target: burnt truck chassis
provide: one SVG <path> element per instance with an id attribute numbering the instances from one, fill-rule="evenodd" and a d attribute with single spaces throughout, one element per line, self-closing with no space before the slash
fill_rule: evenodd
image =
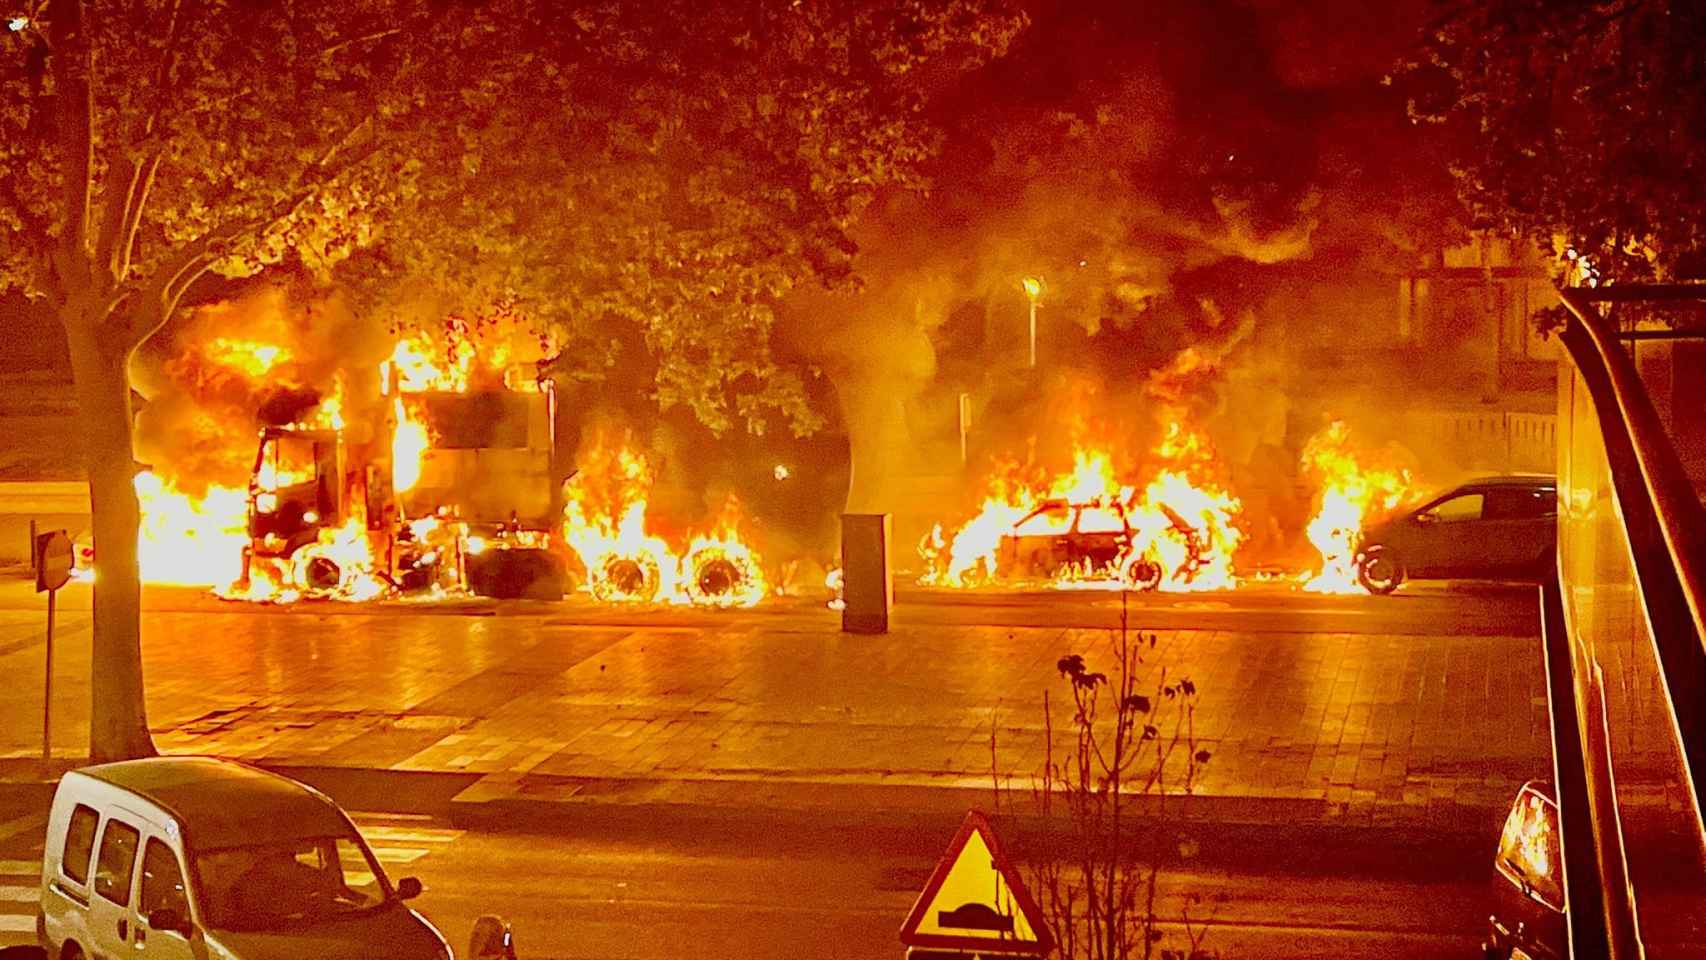
<path id="1" fill-rule="evenodd" d="M 337 596 L 352 572 L 326 550 L 316 549 L 326 531 L 340 531 L 353 516 L 363 516 L 371 572 L 391 593 L 416 594 L 447 585 L 494 598 L 561 599 L 567 592 L 568 565 L 547 529 L 527 529 L 513 514 L 508 522 L 469 522 L 445 510 L 414 519 L 404 515 L 389 481 L 391 465 L 388 458 L 350 443 L 344 431 L 283 426 L 263 428 L 248 485 L 248 542 L 243 553 L 239 589 L 245 591 L 252 582 L 256 560 L 269 562 L 279 574 L 280 587 L 289 586 L 308 596 Z M 312 466 L 308 478 L 281 483 L 277 452 L 286 442 L 307 448 Z M 417 535 L 416 523 L 424 519 L 435 520 L 433 534 Z M 273 482 L 265 482 L 269 448 L 275 455 Z"/>

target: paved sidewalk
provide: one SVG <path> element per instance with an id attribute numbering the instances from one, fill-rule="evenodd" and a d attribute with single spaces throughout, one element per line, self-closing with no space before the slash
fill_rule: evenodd
<path id="1" fill-rule="evenodd" d="M 906 626 L 878 638 L 840 634 L 835 615 L 803 606 L 789 616 L 718 615 L 682 626 L 671 612 L 635 616 L 631 625 L 587 625 L 573 613 L 463 616 L 305 607 L 275 613 L 230 606 L 215 612 L 149 612 L 144 623 L 150 717 L 161 751 L 219 754 L 279 765 L 466 774 L 460 802 L 512 810 L 515 803 L 614 806 L 766 807 L 778 811 L 940 811 L 988 803 L 993 722 L 1001 768 L 1023 790 L 1043 760 L 1043 691 L 1059 706 L 1069 692 L 1054 667 L 1062 653 L 1082 653 L 1092 669 L 1111 669 L 1113 638 L 1104 630 L 968 625 Z M 1200 815 L 1216 820 L 1486 833 L 1522 781 L 1549 771 L 1545 694 L 1535 638 L 1278 632 L 1257 627 L 1247 631 L 1165 630 L 1147 655 L 1148 687 L 1161 669 L 1197 684 L 1200 745 L 1214 754 L 1198 786 Z M 0 675 L 11 680 L 11 695 L 0 701 L 0 757 L 12 771 L 39 752 L 42 648 L 40 614 L 0 609 Z M 55 757 L 72 764 L 87 746 L 88 613 L 63 613 L 56 648 Z"/>

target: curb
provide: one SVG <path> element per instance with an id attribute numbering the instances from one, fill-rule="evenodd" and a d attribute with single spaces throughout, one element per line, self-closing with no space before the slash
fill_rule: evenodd
<path id="1" fill-rule="evenodd" d="M 569 835 L 633 843 L 666 842 L 735 850 L 858 852 L 927 859 L 938 857 L 969 809 L 991 809 L 989 788 L 791 780 L 632 780 L 394 770 L 262 763 L 263 767 L 321 789 L 347 810 L 420 813 L 443 817 L 458 828 L 490 832 Z M 1415 876 L 1445 881 L 1483 878 L 1507 810 L 1501 806 L 1457 803 L 1405 811 L 1369 807 L 1358 811 L 1322 799 L 1201 795 L 1168 799 L 1169 811 L 1157 811 L 1154 797 L 1133 798 L 1123 833 L 1137 845 L 1163 843 L 1162 850 L 1189 849 L 1193 864 L 1266 868 L 1285 873 L 1387 874 L 1400 862 Z M 1019 858 L 1045 857 L 1071 837 L 1067 819 L 1039 815 L 1028 793 L 1003 799 L 1004 812 L 994 818 L 1010 851 Z M 0 811 L 48 806 L 59 772 L 0 762 Z"/>

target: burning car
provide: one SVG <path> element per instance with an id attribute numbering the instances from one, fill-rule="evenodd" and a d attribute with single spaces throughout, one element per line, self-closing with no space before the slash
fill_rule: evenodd
<path id="1" fill-rule="evenodd" d="M 1077 580 L 1115 580 L 1132 589 L 1156 590 L 1166 577 L 1187 583 L 1203 560 L 1204 544 L 1202 533 L 1165 504 L 1158 511 L 1167 524 L 1163 529 L 1146 522 L 1146 513 L 1135 512 L 1115 499 L 1075 503 L 1056 499 L 1043 502 L 1013 525 L 1001 542 L 997 571 L 1003 576 Z M 1174 550 L 1156 550 L 1160 536 L 1174 541 Z M 1166 553 L 1172 555 L 1174 569 L 1168 570 Z"/>

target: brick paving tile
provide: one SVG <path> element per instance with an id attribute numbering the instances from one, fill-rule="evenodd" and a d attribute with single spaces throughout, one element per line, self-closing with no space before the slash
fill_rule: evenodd
<path id="1" fill-rule="evenodd" d="M 401 613 L 323 615 L 308 609 L 281 613 L 147 613 L 143 648 L 151 719 L 161 748 L 323 765 L 471 771 L 509 780 L 525 774 L 586 778 L 947 783 L 989 777 L 992 721 L 1001 769 L 1027 788 L 1045 753 L 1041 695 L 1049 691 L 1058 752 L 1069 748 L 1070 695 L 1054 666 L 1059 655 L 1078 651 L 1096 671 L 1112 667 L 1114 641 L 1108 631 L 1028 627 L 904 627 L 882 637 L 843 638 L 827 613 L 819 621 L 730 617 L 719 629 L 577 626 L 564 616 L 458 617 Z M 1503 803 L 1521 781 L 1549 770 L 1544 687 L 1532 639 L 1168 630 L 1144 645 L 1139 691 L 1189 676 L 1198 687 L 1197 734 L 1214 756 L 1200 778 L 1201 790 L 1235 796 L 1325 800 L 1351 819 L 1448 818 L 1459 803 Z M 64 614 L 56 644 L 55 753 L 74 757 L 86 744 L 88 666 L 88 615 Z M 40 682 L 0 702 L 0 759 L 39 754 Z M 0 611 L 0 675 L 39 678 L 41 645 L 30 640 L 39 618 Z"/>

